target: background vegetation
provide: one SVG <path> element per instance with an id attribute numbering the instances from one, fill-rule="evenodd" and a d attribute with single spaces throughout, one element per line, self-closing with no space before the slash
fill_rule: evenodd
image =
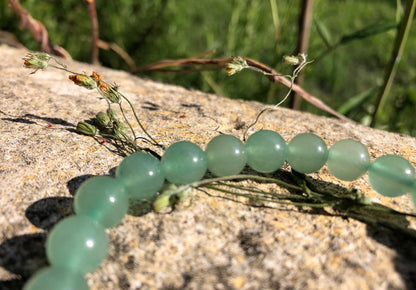
<path id="1" fill-rule="evenodd" d="M 208 0 L 200 1 L 184 0 L 178 1 L 156 0 L 97 1 L 96 5 L 100 30 L 100 39 L 117 44 L 126 50 L 139 66 L 165 59 L 187 58 L 215 48 L 214 57 L 246 56 L 266 64 L 282 73 L 288 73 L 290 68 L 282 64 L 282 56 L 296 53 L 298 34 L 298 21 L 301 1 L 291 0 Z M 313 24 L 311 30 L 308 58 L 317 60 L 305 70 L 303 88 L 332 107 L 353 119 L 368 125 L 375 108 L 375 99 L 385 74 L 397 32 L 396 25 L 403 17 L 404 0 L 315 0 L 313 7 Z M 89 61 L 91 48 L 91 29 L 86 2 L 80 0 L 50 1 L 21 0 L 21 3 L 28 12 L 46 26 L 52 42 L 63 47 L 77 60 Z M 140 74 L 153 79 L 220 94 L 228 97 L 255 100 L 274 104 L 286 93 L 286 88 L 278 84 L 273 84 L 261 75 L 248 71 L 229 77 L 222 71 L 177 74 L 153 73 Z M 384 129 L 416 136 L 415 114 L 416 109 L 416 29 L 414 20 L 411 32 L 386 106 L 377 125 Z M 38 46 L 29 32 L 18 28 L 19 17 L 7 7 L 7 1 L 0 1 L 0 29 L 12 32 L 28 49 L 37 50 Z M 129 69 L 125 62 L 113 52 L 100 50 L 100 61 L 103 65 L 120 69 Z M 300 109 L 314 113 L 323 114 L 316 108 L 303 101 Z"/>

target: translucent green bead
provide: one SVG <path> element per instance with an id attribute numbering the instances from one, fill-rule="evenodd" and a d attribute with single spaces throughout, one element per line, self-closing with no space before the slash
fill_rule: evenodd
<path id="1" fill-rule="evenodd" d="M 162 188 L 164 181 L 164 174 L 163 174 L 160 162 L 154 157 L 148 154 L 140 152 L 136 152 L 128 156 L 121 162 L 116 171 L 116 178 L 120 180 L 124 185 L 129 197 L 135 199 L 147 199 L 151 198 Z"/>
<path id="2" fill-rule="evenodd" d="M 173 144 L 167 149 L 161 159 L 162 169 L 167 180 L 172 183 L 181 184 L 188 184 L 200 180 L 204 175 L 207 169 L 207 159 L 203 150 L 196 144 L 186 141 L 182 141 Z"/>
<path id="3" fill-rule="evenodd" d="M 129 206 L 127 193 L 125 191 L 120 181 L 114 178 L 106 176 L 98 176 L 89 179 L 82 184 L 77 191 L 74 200 L 74 209 L 76 214 L 80 215 L 84 214 L 99 222 L 103 227 L 108 228 L 118 225 L 120 223 L 127 212 Z"/>
<path id="4" fill-rule="evenodd" d="M 329 150 L 327 164 L 329 170 L 333 175 L 339 179 L 347 181 L 352 181 L 357 179 L 366 173 L 370 164 L 370 157 L 367 148 L 361 143 L 357 141 L 350 139 L 346 139 L 338 142 L 333 145 Z"/>
<path id="5" fill-rule="evenodd" d="M 411 187 L 410 193 L 414 208 L 416 209 L 416 180 L 413 180 Z"/>
<path id="6" fill-rule="evenodd" d="M 273 131 L 269 130 L 260 130 L 253 134 L 248 138 L 246 142 L 247 160 L 247 164 L 254 170 L 264 173 L 269 173 L 275 171 L 282 166 L 286 158 L 287 154 L 287 145 L 284 139 L 277 133 Z"/>
<path id="7" fill-rule="evenodd" d="M 80 273 L 71 271 L 67 269 L 63 268 L 48 267 L 42 269 L 35 274 L 24 286 L 23 290 L 83 290 L 88 290 L 89 288 L 87 283 L 84 277 Z"/>
<path id="8" fill-rule="evenodd" d="M 237 138 L 231 135 L 220 135 L 213 138 L 207 145 L 205 152 L 207 156 L 208 168 L 214 175 L 219 176 L 225 176 L 234 175 L 240 173 L 246 164 L 247 156 L 244 144 Z"/>
<path id="9" fill-rule="evenodd" d="M 99 223 L 84 215 L 79 216 L 73 216 L 60 221 L 52 230 L 47 239 L 46 246 L 46 251 L 49 262 L 54 267 L 68 268 L 75 272 L 83 274 L 94 271 L 105 259 L 107 255 L 108 245 L 108 238 L 104 228 Z"/>
<path id="10" fill-rule="evenodd" d="M 292 169 L 298 172 L 303 173 L 310 173 L 318 171 L 326 163 L 328 155 L 328 150 L 326 145 L 324 141 L 318 136 L 314 134 L 310 133 L 303 133 L 296 136 L 289 142 L 288 147 L 288 153 L 287 160 Z"/>
<path id="11" fill-rule="evenodd" d="M 374 190 L 378 192 L 379 194 L 390 197 L 394 197 L 402 195 L 410 191 L 410 188 L 415 176 L 415 172 L 413 167 L 408 160 L 400 156 L 394 155 L 385 155 L 376 159 L 369 167 L 368 172 L 369 181 Z"/>

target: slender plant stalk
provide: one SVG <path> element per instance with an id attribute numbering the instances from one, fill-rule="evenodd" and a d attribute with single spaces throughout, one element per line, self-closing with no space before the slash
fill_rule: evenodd
<path id="1" fill-rule="evenodd" d="M 92 49 L 91 54 L 91 61 L 94 65 L 99 63 L 99 28 L 95 3 L 95 0 L 85 0 L 88 4 L 88 10 L 90 18 L 91 26 Z"/>
<path id="2" fill-rule="evenodd" d="M 147 131 L 142 124 L 139 119 L 133 105 L 132 104 L 129 99 L 119 92 L 117 92 L 118 95 L 127 102 L 136 120 L 136 121 L 142 130 L 149 139 L 152 144 L 157 146 L 162 147 Z M 118 103 L 119 107 L 125 121 L 128 125 L 133 135 L 133 138 L 134 142 L 131 142 L 127 136 L 124 136 L 126 140 L 125 139 L 125 143 L 129 145 L 131 148 L 136 149 L 142 150 L 144 149 L 134 143 L 136 141 L 137 137 L 133 129 L 133 128 L 128 120 L 121 103 Z M 58 62 L 55 58 L 52 59 L 59 64 L 58 65 L 49 64 L 49 67 L 53 67 L 53 68 L 61 70 L 77 75 L 79 75 L 79 74 L 68 69 L 66 65 L 63 64 Z M 111 87 L 111 85 L 102 80 L 98 80 L 104 83 L 109 87 Z M 81 74 L 84 76 L 88 77 L 87 75 Z"/>
<path id="3" fill-rule="evenodd" d="M 153 143 L 153 145 L 157 145 L 160 146 L 160 144 L 149 134 L 140 121 L 137 115 L 133 105 L 132 104 L 129 99 L 122 94 L 120 94 L 121 97 L 125 100 L 126 100 L 130 107 L 133 113 L 136 120 L 136 121 L 140 127 L 146 135 Z"/>
<path id="4" fill-rule="evenodd" d="M 123 108 L 123 107 L 120 102 L 119 104 L 120 112 L 121 112 L 124 119 L 129 127 L 129 128 L 132 133 L 134 141 L 135 139 L 136 141 L 137 137 L 133 128 L 132 127 L 132 126 L 128 120 Z"/>
<path id="5" fill-rule="evenodd" d="M 297 53 L 307 54 L 309 41 L 310 32 L 311 26 L 312 14 L 313 0 L 302 0 L 301 8 L 301 12 L 299 18 L 299 26 L 298 38 Z M 295 93 L 292 100 L 291 105 L 292 109 L 298 110 L 302 99 L 299 95 Z M 303 75 L 300 73 L 294 82 L 301 87 L 303 83 Z"/>
<path id="6" fill-rule="evenodd" d="M 23 8 L 18 0 L 7 0 L 9 6 L 20 18 L 19 29 L 27 28 L 32 35 L 35 40 L 38 44 L 41 51 L 63 57 L 67 59 L 71 59 L 70 54 L 63 48 L 59 46 L 55 45 L 50 41 L 46 27 L 39 21 L 33 18 L 26 9 Z"/>
<path id="7" fill-rule="evenodd" d="M 322 208 L 328 206 L 332 206 L 332 204 L 326 203 L 320 203 L 320 204 L 304 202 L 305 203 L 290 201 L 282 201 L 280 200 L 261 197 L 249 194 L 242 193 L 238 193 L 234 191 L 220 188 L 220 187 L 209 185 L 204 185 L 205 188 L 207 188 L 221 192 L 229 194 L 240 197 L 244 197 L 249 199 L 252 200 L 264 202 L 269 202 L 286 205 L 292 205 L 301 207 L 305 206 L 315 208 Z"/>
<path id="8" fill-rule="evenodd" d="M 373 128 L 381 118 L 382 111 L 388 99 L 391 88 L 393 84 L 394 78 L 397 72 L 399 62 L 403 53 L 408 36 L 410 30 L 415 9 L 416 5 L 416 0 L 408 0 L 402 20 L 399 29 L 398 33 L 396 37 L 394 46 L 390 60 L 385 72 L 385 75 L 382 87 L 377 97 L 376 102 L 376 109 L 373 114 L 371 124 Z"/>
<path id="9" fill-rule="evenodd" d="M 277 42 L 279 38 L 280 34 L 280 23 L 278 11 L 276 0 L 270 0 L 270 5 L 272 17 L 274 29 L 275 31 L 275 41 Z"/>

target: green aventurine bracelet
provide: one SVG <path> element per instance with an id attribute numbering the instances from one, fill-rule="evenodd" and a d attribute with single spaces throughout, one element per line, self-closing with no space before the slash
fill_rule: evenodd
<path id="1" fill-rule="evenodd" d="M 129 206 L 129 199 L 148 199 L 154 197 L 161 188 L 166 180 L 174 184 L 190 184 L 202 179 L 207 170 L 218 177 L 239 174 L 246 165 L 261 173 L 271 173 L 280 168 L 286 160 L 293 170 L 302 173 L 313 173 L 326 164 L 330 172 L 339 179 L 349 181 L 355 180 L 367 172 L 371 186 L 381 195 L 395 197 L 410 192 L 416 209 L 416 182 L 414 168 L 406 159 L 396 155 L 383 155 L 371 163 L 368 151 L 364 145 L 359 142 L 349 139 L 337 142 L 328 150 L 324 141 L 319 137 L 310 133 L 296 135 L 287 145 L 278 133 L 268 130 L 261 130 L 250 136 L 245 144 L 232 135 L 219 135 L 211 140 L 204 151 L 196 144 L 186 141 L 174 143 L 166 150 L 160 161 L 151 155 L 141 152 L 132 154 L 124 159 L 117 168 L 115 178 L 104 176 L 90 178 L 80 186 L 75 195 L 74 208 L 76 215 L 63 219 L 52 230 L 47 238 L 46 247 L 47 258 L 51 266 L 40 270 L 25 285 L 24 290 L 89 289 L 84 275 L 97 269 L 106 257 L 109 243 L 105 229 L 118 225 L 126 214 Z"/>

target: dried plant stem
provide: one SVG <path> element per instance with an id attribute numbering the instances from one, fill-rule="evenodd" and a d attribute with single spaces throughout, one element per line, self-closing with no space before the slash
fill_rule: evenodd
<path id="1" fill-rule="evenodd" d="M 245 175 L 237 175 L 205 179 L 189 184 L 179 186 L 173 190 L 169 190 L 164 192 L 158 197 L 154 203 L 155 207 L 160 209 L 167 205 L 163 200 L 169 200 L 171 196 L 178 195 L 189 190 L 193 188 L 206 187 L 214 183 L 226 181 L 244 180 L 249 179 L 257 181 L 273 183 L 277 184 L 281 186 L 295 190 L 301 191 L 302 187 L 287 183 L 283 181 L 277 179 L 271 178 L 255 175 Z M 163 204 L 163 206 L 160 205 Z"/>
<path id="2" fill-rule="evenodd" d="M 245 131 L 243 135 L 243 139 L 245 142 L 247 134 L 250 128 L 252 128 L 258 121 L 262 114 L 268 111 L 273 110 L 274 110 L 287 100 L 286 99 L 290 96 L 290 95 L 293 89 L 294 83 L 294 82 L 297 78 L 301 72 L 303 68 L 311 62 L 306 62 L 306 59 L 293 71 L 293 75 L 289 75 L 285 76 L 287 78 L 291 80 L 290 86 L 288 91 L 282 100 L 273 106 L 269 107 L 266 108 L 259 112 L 255 119 L 255 121 L 248 126 Z M 273 76 L 275 76 L 273 74 L 265 72 L 257 68 L 255 70 L 260 72 L 266 75 Z M 246 67 L 250 69 L 250 66 Z"/>
<path id="3" fill-rule="evenodd" d="M 133 105 L 129 99 L 121 93 L 116 90 L 113 86 L 106 82 L 100 79 L 96 79 L 90 76 L 90 78 L 103 83 L 109 88 L 117 93 L 121 98 L 127 102 L 134 116 L 137 123 L 144 133 L 150 140 L 151 143 L 156 146 L 164 147 L 156 141 L 147 131 L 142 124 L 135 110 Z M 145 149 L 138 146 L 135 142 L 137 138 L 136 134 L 130 122 L 129 122 L 122 105 L 120 100 L 118 104 L 124 119 L 133 135 L 133 142 L 126 136 L 124 136 L 127 144 L 134 149 L 139 149 L 135 151 L 142 151 Z M 59 62 L 54 58 L 53 59 L 58 65 L 49 64 L 49 67 L 65 71 L 66 72 L 71 73 L 75 75 L 82 75 L 88 77 L 87 75 L 83 74 L 79 74 L 68 69 L 67 66 Z M 107 101 L 110 107 L 108 99 Z"/>
<path id="4" fill-rule="evenodd" d="M 329 206 L 333 206 L 331 204 L 327 203 L 314 203 L 302 202 L 288 201 L 284 201 L 277 199 L 266 198 L 257 196 L 251 194 L 243 193 L 239 193 L 231 190 L 227 190 L 216 186 L 210 185 L 204 185 L 205 188 L 207 188 L 221 192 L 229 194 L 236 196 L 248 198 L 248 199 L 258 201 L 265 202 L 269 202 L 286 205 L 291 205 L 301 207 L 307 206 L 308 207 L 317 208 L 321 208 Z M 291 198 L 286 196 L 282 198 L 285 199 L 285 198 L 289 199 Z"/>
<path id="5" fill-rule="evenodd" d="M 99 64 L 99 28 L 96 9 L 95 2 L 95 0 L 85 0 L 88 4 L 88 10 L 90 18 L 91 26 L 91 38 L 92 42 L 91 61 L 94 64 Z"/>
<path id="6" fill-rule="evenodd" d="M 66 58 L 67 59 L 71 59 L 70 54 L 66 50 L 59 46 L 55 46 L 51 43 L 49 39 L 47 30 L 43 24 L 39 21 L 33 18 L 20 4 L 18 0 L 7 0 L 10 8 L 20 17 L 20 21 L 19 28 L 22 29 L 26 27 L 32 35 L 40 47 L 40 51 Z"/>
<path id="7" fill-rule="evenodd" d="M 99 39 L 97 44 L 99 48 L 106 50 L 112 50 L 122 58 L 130 68 L 131 72 L 132 71 L 136 69 L 136 67 L 135 63 L 132 57 L 123 49 L 118 45 L 114 43 L 108 43 L 103 41 Z"/>
<path id="8" fill-rule="evenodd" d="M 302 0 L 301 8 L 301 12 L 299 18 L 299 26 L 298 38 L 297 53 L 307 54 L 311 26 L 312 14 L 313 0 Z M 298 94 L 294 94 L 291 104 L 292 109 L 298 110 L 301 102 L 301 98 Z M 303 75 L 299 74 L 295 81 L 296 85 L 302 86 L 303 82 Z"/>
<path id="9" fill-rule="evenodd" d="M 135 73 L 149 71 L 165 72 L 169 73 L 190 72 L 213 70 L 219 70 L 224 69 L 225 65 L 233 60 L 233 58 L 223 58 L 201 59 L 198 55 L 187 59 L 168 60 L 164 60 L 149 64 L 138 68 L 132 71 Z M 249 58 L 244 57 L 251 69 L 256 68 L 270 80 L 275 83 L 280 83 L 287 87 L 292 89 L 292 90 L 308 102 L 325 112 L 342 120 L 352 122 L 353 121 L 335 111 L 323 102 L 311 95 L 298 85 L 292 83 L 292 81 L 283 75 L 277 72 L 273 69 L 259 62 Z M 176 69 L 166 69 L 166 67 L 181 67 Z"/>

